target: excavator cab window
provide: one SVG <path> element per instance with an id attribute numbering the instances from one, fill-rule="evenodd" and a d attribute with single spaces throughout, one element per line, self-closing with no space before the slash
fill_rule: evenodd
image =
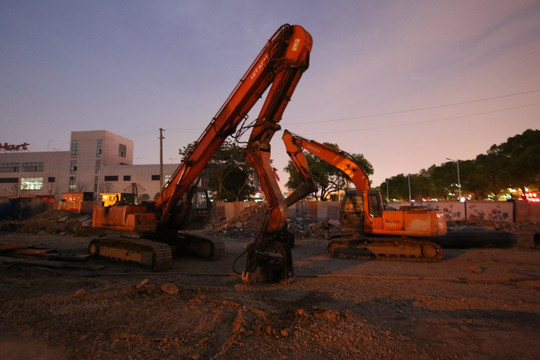
<path id="1" fill-rule="evenodd" d="M 343 204 L 341 214 L 341 222 L 343 230 L 347 232 L 352 231 L 363 233 L 364 219 L 364 201 L 362 192 L 352 193 L 354 192 L 347 192 Z"/>
<path id="2" fill-rule="evenodd" d="M 359 195 L 353 195 L 348 197 L 345 203 L 345 208 L 346 212 L 354 213 L 358 213 L 358 214 L 363 212 L 363 197 L 360 193 Z"/>
<path id="3" fill-rule="evenodd" d="M 371 192 L 368 196 L 369 208 L 369 213 L 370 217 L 381 217 L 382 215 L 382 209 L 381 198 L 378 194 L 372 193 Z"/>
<path id="4" fill-rule="evenodd" d="M 201 210 L 205 210 L 209 208 L 209 200 L 207 191 L 202 190 L 198 190 L 194 195 L 192 199 L 192 208 L 194 209 Z"/>

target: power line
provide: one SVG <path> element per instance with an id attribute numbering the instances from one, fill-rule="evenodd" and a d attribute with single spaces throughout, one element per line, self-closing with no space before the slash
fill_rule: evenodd
<path id="1" fill-rule="evenodd" d="M 501 112 L 540 105 L 540 102 L 536 102 L 538 103 L 529 104 L 507 108 L 499 109 L 490 111 L 474 113 L 471 114 L 444 118 L 427 120 L 419 121 L 404 123 L 405 124 L 385 125 L 358 129 L 354 129 L 348 128 L 344 130 L 340 131 L 324 131 L 325 134 L 332 133 L 342 133 L 347 132 L 347 133 L 359 131 L 379 130 L 381 129 L 396 128 L 414 125 L 447 121 L 460 119 L 483 115 L 491 114 Z"/>
<path id="2" fill-rule="evenodd" d="M 510 97 L 523 95 L 540 92 L 540 89 L 534 90 L 517 93 L 503 95 L 472 100 L 453 103 L 440 105 L 436 105 L 402 110 L 388 112 L 378 113 L 333 119 L 325 120 L 320 120 L 300 122 L 291 123 L 295 125 L 320 123 L 351 120 L 368 118 L 379 117 L 398 114 L 429 110 L 468 104 L 487 101 Z M 528 106 L 533 106 L 531 105 L 525 105 Z"/>

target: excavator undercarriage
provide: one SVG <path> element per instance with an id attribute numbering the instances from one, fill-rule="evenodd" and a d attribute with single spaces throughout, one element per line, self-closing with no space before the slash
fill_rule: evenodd
<path id="1" fill-rule="evenodd" d="M 402 237 L 387 238 L 375 237 L 358 237 L 354 238 L 341 238 L 330 241 L 327 248 L 328 252 L 332 257 L 339 258 L 365 259 L 410 261 L 423 262 L 434 262 L 442 259 L 442 250 L 440 246 L 434 242 Z"/>
<path id="2" fill-rule="evenodd" d="M 92 240 L 89 244 L 89 252 L 94 255 L 114 261 L 125 262 L 138 264 L 156 271 L 161 271 L 169 269 L 172 264 L 173 255 L 171 247 L 167 244 L 144 239 L 124 237 L 115 237 L 97 238 Z"/>
<path id="3" fill-rule="evenodd" d="M 185 232 L 179 231 L 177 235 L 177 240 L 170 245 L 165 242 L 160 242 L 147 239 L 121 236 L 111 236 L 92 239 L 89 245 L 89 252 L 94 255 L 111 260 L 121 262 L 126 262 L 138 264 L 156 271 L 161 271 L 169 269 L 172 265 L 173 257 L 174 253 L 185 255 L 195 255 L 204 259 L 212 261 L 217 260 L 223 257 L 225 250 L 225 244 L 223 239 L 193 232 Z"/>

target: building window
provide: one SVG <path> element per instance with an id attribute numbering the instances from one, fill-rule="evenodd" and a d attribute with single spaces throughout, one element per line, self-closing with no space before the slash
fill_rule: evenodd
<path id="1" fill-rule="evenodd" d="M 44 162 L 23 162 L 22 165 L 22 171 L 25 172 L 42 172 L 44 168 Z"/>
<path id="2" fill-rule="evenodd" d="M 42 177 L 40 178 L 21 178 L 21 182 L 20 189 L 23 190 L 41 190 L 43 186 L 43 179 Z"/>
<path id="3" fill-rule="evenodd" d="M 123 144 L 119 144 L 119 156 L 125 158 L 127 154 L 127 146 Z"/>
<path id="4" fill-rule="evenodd" d="M 69 179 L 69 191 L 72 192 L 76 191 L 77 189 L 76 181 L 76 177 L 75 176 L 71 176 Z"/>
<path id="5" fill-rule="evenodd" d="M 48 183 L 54 183 L 55 181 L 55 177 L 48 177 Z"/>
<path id="6" fill-rule="evenodd" d="M 0 178 L 0 183 L 18 183 L 19 179 L 17 178 Z"/>
<path id="7" fill-rule="evenodd" d="M 103 140 L 98 138 L 97 143 L 96 157 L 101 157 L 103 149 Z"/>
<path id="8" fill-rule="evenodd" d="M 159 181 L 160 179 L 160 175 L 152 175 L 151 178 L 152 181 Z"/>
<path id="9" fill-rule="evenodd" d="M 70 170 L 70 174 L 71 172 L 72 174 L 77 172 L 77 160 L 71 160 Z"/>
<path id="10" fill-rule="evenodd" d="M 79 151 L 79 141 L 77 140 L 72 140 L 71 145 L 71 157 L 78 157 Z"/>
<path id="11" fill-rule="evenodd" d="M 96 160 L 95 167 L 95 174 L 98 174 L 100 171 L 101 164 L 101 160 Z"/>
<path id="12" fill-rule="evenodd" d="M 104 179 L 104 181 L 118 181 L 118 176 L 105 176 Z"/>
<path id="13" fill-rule="evenodd" d="M 131 176 L 129 175 L 124 175 L 123 178 L 124 181 L 131 181 Z"/>
<path id="14" fill-rule="evenodd" d="M 0 172 L 19 172 L 20 168 L 20 163 L 0 163 Z"/>

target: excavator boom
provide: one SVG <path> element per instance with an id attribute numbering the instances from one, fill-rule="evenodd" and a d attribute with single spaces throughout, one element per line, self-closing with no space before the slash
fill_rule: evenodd
<path id="1" fill-rule="evenodd" d="M 269 40 L 230 95 L 196 142 L 191 152 L 186 156 L 156 200 L 156 212 L 161 222 L 167 221 L 167 216 L 197 178 L 210 160 L 221 146 L 226 138 L 234 133 L 238 125 L 244 120 L 251 109 L 272 83 L 281 84 L 285 73 L 292 68 L 308 68 L 304 57 L 308 57 L 312 42 L 311 36 L 300 25 L 282 25 Z M 286 93 L 274 85 L 267 96 L 266 107 L 272 107 L 273 113 L 264 118 L 259 117 L 258 127 L 267 126 L 264 121 L 276 122 L 275 113 L 283 112 Z"/>
<path id="2" fill-rule="evenodd" d="M 311 173 L 307 160 L 303 152 L 304 149 L 313 154 L 344 172 L 353 183 L 357 189 L 366 191 L 370 189 L 369 181 L 361 166 L 352 160 L 352 156 L 342 150 L 336 149 L 316 141 L 307 139 L 292 133 L 285 129 L 282 138 L 286 146 L 286 150 L 294 165 L 303 180 L 303 184 L 286 199 L 288 207 L 303 198 L 315 190 Z"/>

